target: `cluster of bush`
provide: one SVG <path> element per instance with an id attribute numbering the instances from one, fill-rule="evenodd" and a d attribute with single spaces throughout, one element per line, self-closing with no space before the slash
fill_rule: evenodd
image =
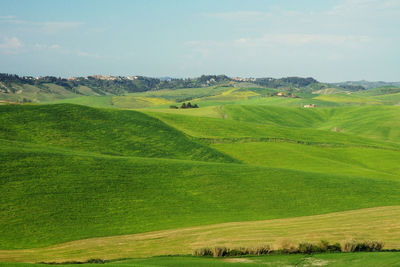
<path id="1" fill-rule="evenodd" d="M 272 252 L 270 245 L 263 245 L 265 246 L 260 246 L 252 248 L 243 248 L 245 247 L 231 249 L 226 247 L 222 247 L 204 248 L 194 250 L 193 253 L 194 256 L 205 256 L 222 257 L 233 256 L 254 255 L 264 255 L 268 254 Z"/>
<path id="2" fill-rule="evenodd" d="M 264 255 L 273 253 L 280 254 L 302 254 L 323 253 L 346 252 L 371 252 L 382 251 L 384 244 L 379 241 L 361 241 L 351 240 L 343 242 L 342 245 L 338 243 L 331 244 L 327 241 L 322 240 L 318 243 L 302 242 L 296 245 L 289 242 L 283 243 L 279 249 L 274 250 L 268 245 L 264 245 L 252 248 L 231 248 L 223 247 L 203 248 L 197 249 L 193 251 L 192 255 L 198 256 L 226 257 L 231 256 L 258 255 Z"/>
<path id="3" fill-rule="evenodd" d="M 196 104 L 194 104 L 192 105 L 189 101 L 186 105 L 186 103 L 182 103 L 181 107 L 180 107 L 181 109 L 194 108 L 198 108 L 200 107 Z M 171 105 L 170 108 L 173 109 L 178 109 L 178 107 L 177 106 Z"/>
<path id="4" fill-rule="evenodd" d="M 364 241 L 358 242 L 354 240 L 351 240 L 344 243 L 342 249 L 343 252 L 360 252 L 364 251 L 369 252 L 381 251 L 382 250 L 384 245 L 383 242 L 375 241 Z"/>

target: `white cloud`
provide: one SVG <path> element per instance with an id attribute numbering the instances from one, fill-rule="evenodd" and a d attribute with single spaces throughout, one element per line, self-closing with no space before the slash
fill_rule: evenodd
<path id="1" fill-rule="evenodd" d="M 209 40 L 191 40 L 193 41 L 188 41 L 183 44 L 190 47 L 210 47 L 221 46 L 225 45 L 225 42 Z"/>
<path id="2" fill-rule="evenodd" d="M 255 48 L 267 48 L 273 51 L 276 49 L 295 49 L 300 48 L 313 50 L 318 47 L 323 48 L 324 51 L 329 48 L 342 49 L 347 50 L 351 49 L 353 50 L 372 41 L 371 37 L 363 35 L 315 34 L 301 34 L 297 33 L 287 34 L 279 34 L 266 34 L 258 38 L 246 38 L 246 37 L 237 39 L 232 42 L 226 41 L 216 41 L 210 40 L 198 41 L 190 41 L 185 43 L 192 51 L 201 54 L 202 56 L 206 56 L 210 55 L 212 51 L 221 50 L 240 49 L 238 50 L 244 52 L 247 50 Z"/>
<path id="3" fill-rule="evenodd" d="M 27 51 L 34 50 L 42 52 L 49 52 L 66 55 L 72 56 L 77 57 L 75 56 L 81 57 L 85 57 L 89 58 L 98 59 L 102 57 L 98 54 L 90 53 L 85 51 L 70 49 L 64 47 L 58 44 L 48 44 L 36 43 L 35 45 L 27 46 Z"/>
<path id="4" fill-rule="evenodd" d="M 252 11 L 234 11 L 232 12 L 211 13 L 202 14 L 205 16 L 226 20 L 242 20 L 240 21 L 247 20 L 256 20 L 265 19 L 271 16 L 272 15 L 266 12 Z"/>
<path id="5" fill-rule="evenodd" d="M 329 30 L 334 29 L 338 31 L 344 31 L 349 28 L 358 27 L 366 29 L 370 26 L 377 27 L 385 27 L 381 25 L 392 25 L 399 22 L 400 10 L 400 0 L 339 0 L 336 4 L 324 10 L 314 11 L 304 11 L 283 9 L 276 7 L 272 7 L 267 11 L 251 11 L 246 10 L 215 13 L 207 13 L 202 15 L 207 17 L 216 18 L 229 21 L 233 23 L 241 23 L 236 26 L 242 27 L 243 23 L 255 25 L 253 30 L 250 26 L 246 30 L 253 31 L 262 25 L 268 29 L 278 31 L 287 30 L 288 28 L 297 29 L 304 27 L 311 28 L 318 28 L 322 29 L 325 25 Z M 382 26 L 372 25 L 377 24 Z"/>
<path id="6" fill-rule="evenodd" d="M 279 53 L 283 55 L 289 53 L 297 53 L 297 56 L 310 54 L 315 55 L 333 55 L 337 59 L 341 55 L 351 57 L 366 55 L 382 53 L 382 47 L 399 40 L 400 12 L 400 0 L 338 0 L 337 4 L 329 6 L 325 10 L 311 11 L 289 10 L 271 6 L 269 10 L 239 11 L 203 14 L 210 17 L 229 21 L 236 30 L 236 37 L 230 38 L 222 35 L 220 38 L 212 40 L 196 40 L 185 43 L 190 48 L 194 55 L 209 56 L 215 58 L 222 58 L 223 51 L 235 51 L 231 54 L 249 55 L 262 54 Z"/>
<path id="7" fill-rule="evenodd" d="M 40 22 L 32 25 L 35 25 L 40 29 L 46 33 L 52 34 L 50 33 L 55 33 L 66 30 L 70 29 L 74 29 L 77 28 L 83 24 L 82 22 Z"/>
<path id="8" fill-rule="evenodd" d="M 100 55 L 96 54 L 92 54 L 84 51 L 78 51 L 77 50 L 76 55 L 83 57 L 96 58 L 96 59 L 100 58 Z"/>
<path id="9" fill-rule="evenodd" d="M 338 0 L 340 1 L 329 10 L 318 12 L 317 13 L 311 12 L 307 13 L 291 10 L 276 8 L 267 12 L 256 11 L 248 10 L 213 13 L 207 13 L 201 14 L 207 17 L 211 17 L 226 20 L 246 20 L 251 21 L 264 19 L 279 18 L 293 16 L 300 16 L 307 15 L 305 16 L 324 15 L 345 15 L 349 13 L 353 13 L 359 15 L 365 14 L 365 12 L 370 13 L 376 13 L 383 11 L 391 12 L 395 10 L 400 11 L 400 0 Z"/>
<path id="10" fill-rule="evenodd" d="M 57 44 L 53 44 L 49 45 L 45 44 L 40 44 L 38 43 L 33 46 L 36 49 L 61 49 L 61 46 Z"/>
<path id="11" fill-rule="evenodd" d="M 69 21 L 31 21 L 23 20 L 19 19 L 14 16 L 0 16 L 0 23 L 4 23 L 14 25 L 18 29 L 26 31 L 40 32 L 41 33 L 52 34 L 71 29 L 75 29 L 83 25 L 83 22 Z"/>
<path id="12" fill-rule="evenodd" d="M 23 46 L 22 42 L 16 37 L 12 37 L 10 38 L 6 37 L 3 39 L 3 43 L 0 43 L 0 52 L 4 53 L 5 54 L 18 54 Z"/>
<path id="13" fill-rule="evenodd" d="M 97 59 L 102 57 L 98 54 L 94 54 L 83 51 L 77 50 L 73 50 L 65 48 L 58 44 L 43 44 L 37 43 L 33 46 L 28 47 L 30 48 L 29 50 L 33 49 L 43 51 L 53 51 L 58 53 L 82 57 L 96 58 Z"/>
<path id="14" fill-rule="evenodd" d="M 372 38 L 368 36 L 356 35 L 346 35 L 324 34 L 301 34 L 295 33 L 293 34 L 266 34 L 260 38 L 242 38 L 235 40 L 236 45 L 249 46 L 272 46 L 277 45 L 294 46 L 294 47 L 314 44 L 328 46 L 343 46 L 347 47 L 352 46 L 354 47 L 360 44 L 370 42 Z"/>
<path id="15" fill-rule="evenodd" d="M 329 11 L 326 13 L 330 15 L 341 16 L 346 16 L 352 14 L 359 16 L 368 16 L 372 15 L 374 19 L 378 16 L 383 18 L 389 14 L 400 13 L 400 0 L 342 0 Z"/>
<path id="16" fill-rule="evenodd" d="M 13 19 L 16 17 L 14 16 L 8 15 L 6 16 L 0 16 L 0 20 L 4 20 Z"/>
<path id="17" fill-rule="evenodd" d="M 52 49 L 57 49 L 61 48 L 61 46 L 57 44 L 52 44 L 54 45 L 50 45 L 49 48 Z"/>

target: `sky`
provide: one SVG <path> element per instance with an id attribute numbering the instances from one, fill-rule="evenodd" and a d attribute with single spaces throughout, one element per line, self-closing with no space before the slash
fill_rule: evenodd
<path id="1" fill-rule="evenodd" d="M 286 77 L 290 76 L 313 77 L 322 82 L 336 82 L 354 80 L 385 81 L 400 81 L 400 0 L 200 0 L 115 0 L 111 1 L 93 0 L 0 0 L 0 73 L 36 76 L 57 76 L 61 77 L 84 76 L 96 74 L 121 76 L 140 75 L 155 77 L 197 77 L 203 74 L 225 74 L 232 77 Z"/>

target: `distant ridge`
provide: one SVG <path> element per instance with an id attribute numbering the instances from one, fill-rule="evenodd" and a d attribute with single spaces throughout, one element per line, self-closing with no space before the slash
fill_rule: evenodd
<path id="1" fill-rule="evenodd" d="M 354 86 L 361 86 L 367 89 L 369 89 L 379 87 L 391 86 L 400 87 L 400 82 L 393 82 L 375 81 L 371 81 L 361 80 L 359 81 L 348 81 L 344 82 L 334 83 L 332 84 L 339 86 L 349 86 L 347 85 Z"/>
<path id="2" fill-rule="evenodd" d="M 230 77 L 223 75 L 204 75 L 194 78 L 177 78 L 167 77 L 157 78 L 141 76 L 122 76 L 100 75 L 92 75 L 84 77 L 75 77 L 65 78 L 50 76 L 40 77 L 24 76 L 20 76 L 13 74 L 0 73 L 0 101 L 25 103 L 28 102 L 39 102 L 83 96 L 115 96 L 124 95 L 130 93 L 152 91 L 167 89 L 199 88 L 216 86 L 223 87 L 240 87 L 244 84 L 256 87 L 261 87 L 273 89 L 285 92 L 289 94 L 305 93 L 309 94 L 318 92 L 335 90 L 351 92 L 363 90 L 375 87 L 390 86 L 400 86 L 400 82 L 383 82 L 351 81 L 339 83 L 322 83 L 311 77 L 304 78 L 300 77 L 268 78 L 252 78 Z"/>

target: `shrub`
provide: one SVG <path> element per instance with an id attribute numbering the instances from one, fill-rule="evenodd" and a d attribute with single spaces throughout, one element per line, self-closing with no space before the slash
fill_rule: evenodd
<path id="1" fill-rule="evenodd" d="M 102 264 L 106 263 L 106 260 L 98 259 L 90 259 L 85 262 L 86 263 L 91 263 L 98 264 Z"/>
<path id="2" fill-rule="evenodd" d="M 90 259 L 86 261 L 74 261 L 56 262 L 39 262 L 38 264 L 56 265 L 66 265 L 83 264 L 91 263 L 94 264 L 104 264 L 108 262 L 109 262 L 109 260 L 97 259 Z"/>
<path id="3" fill-rule="evenodd" d="M 248 249 L 248 254 L 253 255 L 264 255 L 268 254 L 272 252 L 270 245 L 266 244 L 268 245 L 264 245 L 258 246 L 249 250 Z"/>
<path id="4" fill-rule="evenodd" d="M 365 241 L 361 242 L 358 242 L 355 248 L 355 251 L 366 251 L 368 252 L 381 251 L 383 247 L 383 243 L 378 241 Z"/>
<path id="5" fill-rule="evenodd" d="M 296 253 L 298 252 L 298 248 L 292 241 L 288 240 L 282 240 L 281 243 L 281 252 L 289 254 Z"/>
<path id="6" fill-rule="evenodd" d="M 356 241 L 354 240 L 348 240 L 344 242 L 342 247 L 342 251 L 345 252 L 354 252 L 355 250 L 356 245 Z"/>
<path id="7" fill-rule="evenodd" d="M 304 243 L 299 243 L 298 248 L 298 253 L 306 254 L 310 254 L 316 252 L 320 252 L 320 248 L 317 246 L 307 242 L 302 242 Z"/>
<path id="8" fill-rule="evenodd" d="M 372 247 L 372 251 L 381 251 L 383 249 L 384 245 L 385 244 L 381 241 L 369 241 L 371 242 L 370 245 L 371 249 Z"/>
<path id="9" fill-rule="evenodd" d="M 189 101 L 186 105 L 186 103 L 182 103 L 181 107 L 180 107 L 181 109 L 192 108 L 198 108 L 200 107 L 196 104 L 192 105 Z M 170 108 L 173 108 L 173 106 L 170 106 Z"/>
<path id="10" fill-rule="evenodd" d="M 230 254 L 227 256 L 237 256 L 248 255 L 247 251 L 248 253 L 247 249 L 243 248 L 238 248 L 240 249 L 233 249 L 229 250 L 228 254 Z"/>
<path id="11" fill-rule="evenodd" d="M 358 242 L 354 240 L 349 240 L 344 243 L 342 250 L 344 252 L 362 252 L 366 251 L 367 252 L 380 251 L 382 250 L 384 245 L 383 242 L 377 241 L 360 241 Z"/>
<path id="12" fill-rule="evenodd" d="M 233 256 L 254 255 L 264 255 L 268 254 L 272 252 L 270 245 L 262 245 L 252 248 L 247 248 L 243 247 L 230 249 L 231 248 L 224 247 L 202 248 L 194 250 L 192 254 L 194 256 L 207 256 L 220 257 Z"/>
<path id="13" fill-rule="evenodd" d="M 329 245 L 328 248 L 327 252 L 341 252 L 341 247 L 340 243 L 334 243 L 336 244 Z"/>
<path id="14" fill-rule="evenodd" d="M 215 247 L 212 249 L 212 253 L 213 257 L 222 257 L 227 256 L 229 255 L 229 251 L 230 251 L 228 248 L 224 247 Z"/>
<path id="15" fill-rule="evenodd" d="M 212 256 L 213 254 L 211 249 L 209 248 L 198 248 L 200 249 L 195 249 L 192 254 L 194 255 L 192 256 Z"/>
<path id="16" fill-rule="evenodd" d="M 338 243 L 333 244 L 329 244 L 329 242 L 324 240 L 321 240 L 318 244 L 314 244 L 306 242 L 300 243 L 299 244 L 298 249 L 298 253 L 309 254 L 313 253 L 332 252 L 340 252 L 341 250 L 341 245 Z"/>
<path id="17" fill-rule="evenodd" d="M 328 247 L 330 246 L 329 242 L 325 240 L 321 240 L 319 243 L 319 246 L 321 250 L 321 252 L 326 252 L 328 251 Z"/>
<path id="18" fill-rule="evenodd" d="M 329 244 L 329 242 L 325 240 L 321 240 L 319 244 L 318 245 L 321 253 L 322 252 L 340 252 L 341 250 L 341 245 L 339 243 Z"/>

